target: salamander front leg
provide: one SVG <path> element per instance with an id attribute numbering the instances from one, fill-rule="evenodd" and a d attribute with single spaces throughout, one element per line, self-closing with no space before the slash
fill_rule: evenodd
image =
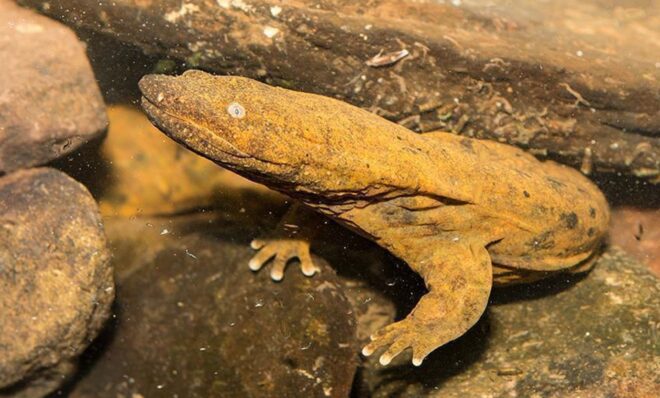
<path id="1" fill-rule="evenodd" d="M 412 348 L 413 364 L 418 367 L 427 355 L 437 348 L 461 336 L 475 324 L 486 308 L 492 284 L 492 272 L 490 258 L 485 248 L 474 245 L 449 243 L 434 253 L 427 265 L 417 264 L 410 267 L 422 274 L 429 291 L 406 318 L 393 324 L 389 325 L 372 335 L 371 340 L 362 350 L 363 355 L 368 356 L 377 350 L 386 347 L 379 360 L 382 365 L 387 365 L 395 357 L 407 348 Z"/>
<path id="2" fill-rule="evenodd" d="M 264 240 L 256 239 L 251 242 L 251 248 L 259 251 L 249 262 L 249 268 L 253 271 L 258 271 L 267 263 L 272 260 L 270 275 L 274 281 L 281 281 L 283 278 L 285 267 L 292 260 L 297 258 L 300 262 L 302 271 L 305 276 L 312 276 L 319 270 L 314 264 L 310 254 L 310 244 L 308 241 L 299 239 L 274 239 Z"/>
<path id="3" fill-rule="evenodd" d="M 295 259 L 299 260 L 302 273 L 307 276 L 312 276 L 320 270 L 314 263 L 310 254 L 310 243 L 317 229 L 316 215 L 296 203 L 287 212 L 274 233 L 274 237 L 267 239 L 256 239 L 251 242 L 251 247 L 258 251 L 248 263 L 250 269 L 256 272 L 271 262 L 270 276 L 275 282 L 283 279 L 285 269 L 288 263 Z"/>

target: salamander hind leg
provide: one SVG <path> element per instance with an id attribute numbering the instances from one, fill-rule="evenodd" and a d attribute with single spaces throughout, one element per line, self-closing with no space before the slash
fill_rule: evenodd
<path id="1" fill-rule="evenodd" d="M 298 259 L 300 262 L 302 273 L 307 276 L 313 276 L 318 270 L 313 261 L 310 254 L 310 244 L 307 240 L 293 239 L 272 239 L 266 240 L 256 239 L 251 242 L 251 248 L 259 251 L 249 262 L 249 268 L 253 271 L 258 271 L 266 264 L 272 260 L 270 275 L 274 281 L 279 281 L 283 279 L 285 267 L 291 260 Z"/>
<path id="2" fill-rule="evenodd" d="M 407 348 L 412 348 L 413 364 L 419 366 L 427 355 L 437 348 L 461 336 L 475 324 L 486 308 L 492 284 L 492 273 L 490 257 L 484 247 L 461 243 L 449 243 L 434 252 L 427 261 L 410 266 L 422 275 L 429 291 L 419 302 L 413 310 L 405 319 L 387 326 L 371 336 L 372 341 L 363 348 L 363 355 L 368 356 L 382 348 L 386 348 L 378 361 L 383 365 L 389 364 L 391 360 Z"/>

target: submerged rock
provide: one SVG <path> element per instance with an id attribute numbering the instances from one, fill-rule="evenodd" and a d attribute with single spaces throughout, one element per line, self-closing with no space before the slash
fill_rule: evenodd
<path id="1" fill-rule="evenodd" d="M 241 212 L 237 210 L 228 212 L 201 213 L 173 218 L 149 218 L 113 219 L 108 222 L 108 234 L 115 251 L 114 260 L 118 268 L 118 296 L 115 321 L 104 344 L 99 345 L 90 355 L 90 368 L 68 392 L 73 397 L 133 397 L 138 396 L 199 397 L 222 396 L 259 397 L 348 397 L 357 363 L 357 352 L 354 315 L 334 273 L 326 265 L 320 275 L 308 279 L 294 266 L 289 267 L 281 284 L 273 282 L 266 271 L 254 274 L 247 268 L 248 261 L 254 253 L 249 244 L 265 221 L 276 223 L 273 217 L 249 210 Z"/>
<path id="2" fill-rule="evenodd" d="M 645 268 L 614 248 L 605 253 L 591 273 L 579 280 L 566 277 L 495 291 L 488 312 L 468 334 L 436 351 L 417 369 L 404 355 L 383 369 L 374 357 L 363 361 L 351 388 L 359 347 L 355 343 L 353 317 L 357 319 L 357 339 L 365 343 L 370 333 L 409 311 L 424 290 L 421 280 L 404 265 L 376 246 L 335 225 L 323 229 L 313 250 L 338 270 L 339 279 L 324 265 L 322 273 L 308 280 L 294 266 L 287 270 L 283 283 L 272 283 L 266 272 L 250 273 L 246 265 L 253 252 L 247 247 L 251 238 L 277 224 L 277 217 L 268 210 L 281 208 L 260 198 L 249 197 L 235 207 L 173 218 L 112 219 L 107 225 L 116 254 L 119 299 L 115 321 L 103 340 L 86 355 L 87 372 L 62 392 L 74 397 L 103 396 L 272 396 L 276 390 L 278 396 L 348 396 L 360 397 L 477 396 L 581 397 L 602 396 L 627 397 L 654 397 L 660 387 L 656 330 L 660 320 L 659 283 Z"/>
<path id="3" fill-rule="evenodd" d="M 394 395 L 402 397 L 614 397 L 656 397 L 660 395 L 660 369 L 657 333 L 660 322 L 660 281 L 647 271 L 645 266 L 636 262 L 619 250 L 611 249 L 599 259 L 594 270 L 581 280 L 560 278 L 531 285 L 495 290 L 486 316 L 466 335 L 431 354 L 419 369 L 408 366 L 406 358 L 398 358 L 398 366 L 384 368 L 371 358 L 361 371 L 362 388 L 369 391 L 373 397 L 388 397 Z"/>
<path id="4" fill-rule="evenodd" d="M 96 204 L 83 186 L 59 171 L 43 168 L 16 172 L 0 178 L 0 396 L 37 396 L 44 395 L 62 383 L 64 377 L 73 371 L 75 359 L 92 341 L 109 314 L 109 308 L 114 295 L 113 282 L 105 236 Z"/>
<path id="5" fill-rule="evenodd" d="M 82 45 L 70 29 L 59 23 L 17 6 L 13 1 L 0 0 L 0 102 L 0 173 L 42 164 L 71 152 L 84 143 L 100 136 L 107 125 L 104 104 Z"/>
<path id="6" fill-rule="evenodd" d="M 620 247 L 625 251 L 638 260 L 648 265 L 651 270 L 656 276 L 660 277 L 660 209 L 654 208 L 618 207 L 613 210 L 611 226 L 609 235 L 612 244 Z"/>

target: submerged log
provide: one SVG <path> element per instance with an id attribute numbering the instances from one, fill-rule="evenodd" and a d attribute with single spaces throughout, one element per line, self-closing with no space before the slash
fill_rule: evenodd
<path id="1" fill-rule="evenodd" d="M 105 33 L 143 49 L 146 53 L 185 61 L 186 65 L 225 74 L 240 74 L 285 87 L 337 97 L 380 114 L 419 132 L 441 129 L 469 136 L 492 139 L 524 147 L 538 155 L 546 155 L 580 168 L 586 173 L 593 171 L 616 172 L 660 181 L 660 65 L 656 56 L 660 51 L 660 21 L 657 4 L 646 9 L 623 5 L 609 9 L 595 1 L 577 3 L 566 0 L 530 5 L 520 1 L 503 2 L 487 7 L 471 7 L 454 0 L 453 5 L 407 0 L 375 0 L 362 3 L 339 0 L 282 2 L 273 0 L 162 1 L 120 0 L 109 2 L 20 0 L 72 25 Z"/>

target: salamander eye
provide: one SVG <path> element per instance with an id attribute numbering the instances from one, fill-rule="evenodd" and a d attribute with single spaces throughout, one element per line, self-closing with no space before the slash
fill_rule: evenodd
<path id="1" fill-rule="evenodd" d="M 231 117 L 240 119 L 244 117 L 245 117 L 246 112 L 243 106 L 238 103 L 234 102 L 227 107 L 227 111 Z"/>

